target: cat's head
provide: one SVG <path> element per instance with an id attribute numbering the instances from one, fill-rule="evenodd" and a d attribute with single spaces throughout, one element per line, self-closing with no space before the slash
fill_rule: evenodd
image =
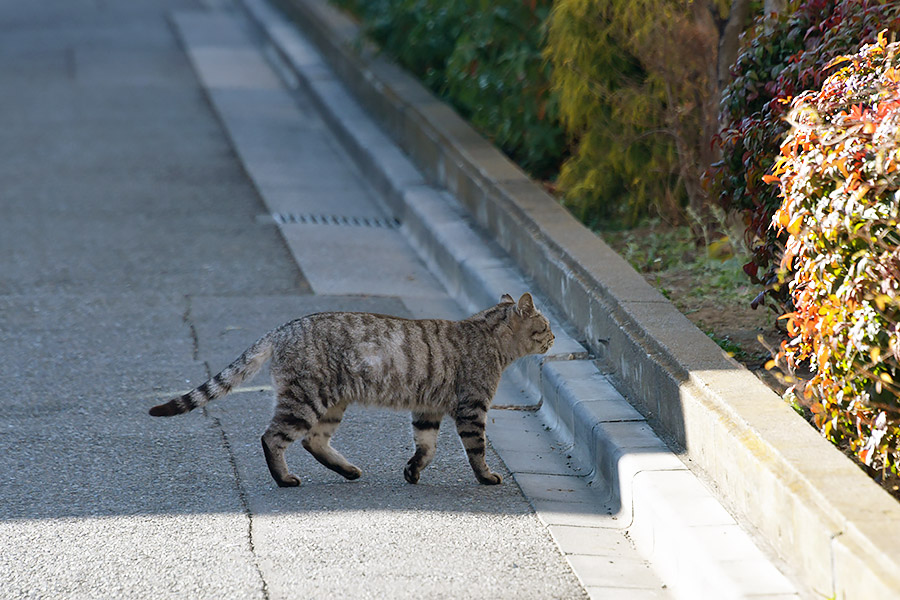
<path id="1" fill-rule="evenodd" d="M 549 321 L 534 305 L 532 296 L 526 292 L 520 298 L 517 303 L 509 294 L 504 294 L 501 298 L 500 305 L 513 305 L 508 307 L 509 324 L 512 335 L 513 350 L 517 356 L 524 356 L 530 354 L 541 354 L 547 352 L 553 344 L 555 338 L 551 330 Z"/>

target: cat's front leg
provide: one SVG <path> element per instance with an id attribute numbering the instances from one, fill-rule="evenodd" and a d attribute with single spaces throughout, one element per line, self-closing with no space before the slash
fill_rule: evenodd
<path id="1" fill-rule="evenodd" d="M 300 479 L 289 472 L 286 462 L 284 458 L 284 453 L 288 445 L 294 441 L 291 437 L 280 431 L 274 431 L 271 426 L 261 438 L 262 447 L 264 452 L 265 459 L 271 475 L 279 487 L 295 487 L 300 485 Z"/>
<path id="2" fill-rule="evenodd" d="M 330 445 L 331 438 L 340 423 L 348 403 L 342 402 L 328 409 L 302 440 L 302 446 L 314 456 L 323 465 L 350 480 L 358 479 L 361 475 L 361 470 L 351 463 Z"/>
<path id="3" fill-rule="evenodd" d="M 457 432 L 467 453 L 468 459 L 478 481 L 483 484 L 490 485 L 502 483 L 502 476 L 491 471 L 485 461 L 485 454 L 486 444 L 485 435 L 486 407 L 480 410 L 476 410 L 471 414 L 457 414 L 456 419 Z"/>
<path id="4" fill-rule="evenodd" d="M 428 466 L 434 457 L 437 437 L 443 414 L 430 412 L 412 412 L 412 419 L 413 434 L 416 448 L 414 455 L 410 458 L 404 470 L 404 477 L 408 483 L 415 484 L 419 481 L 421 471 Z"/>

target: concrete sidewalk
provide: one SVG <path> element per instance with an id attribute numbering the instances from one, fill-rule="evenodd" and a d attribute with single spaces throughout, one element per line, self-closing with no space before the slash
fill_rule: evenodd
<path id="1" fill-rule="evenodd" d="M 516 439 L 518 460 L 567 472 L 577 487 L 553 489 L 521 463 L 506 468 L 494 451 L 487 459 L 508 481 L 492 489 L 476 484 L 451 427 L 444 427 L 436 460 L 416 487 L 405 483 L 400 472 L 412 449 L 407 415 L 382 411 L 350 411 L 334 443 L 363 468 L 363 478 L 349 483 L 321 467 L 296 444 L 288 457 L 305 482 L 300 489 L 279 490 L 268 477 L 257 440 L 272 411 L 264 377 L 200 413 L 163 421 L 146 416 L 148 406 L 203 381 L 269 328 L 297 315 L 323 310 L 374 311 L 409 316 L 459 317 L 464 313 L 408 242 L 405 233 L 303 93 L 287 88 L 263 58 L 262 47 L 236 15 L 207 10 L 227 2 L 47 0 L 27 3 L 0 1 L 0 211 L 0 410 L 0 589 L 4 598 L 162 598 L 405 597 L 490 598 L 667 597 L 670 592 L 607 513 L 606 498 L 577 475 L 533 411 L 497 411 L 491 439 Z M 527 392 L 506 383 L 498 404 L 535 404 Z M 543 502 L 557 509 L 558 522 L 548 529 L 531 506 Z M 531 495 L 531 503 L 511 477 L 511 468 Z"/>

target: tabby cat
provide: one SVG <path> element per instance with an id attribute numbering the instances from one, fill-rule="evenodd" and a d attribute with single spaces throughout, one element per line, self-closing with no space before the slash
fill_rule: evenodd
<path id="1" fill-rule="evenodd" d="M 329 444 L 350 402 L 411 410 L 415 450 L 403 472 L 408 483 L 418 483 L 421 471 L 431 462 L 442 416 L 451 414 L 477 480 L 483 484 L 499 484 L 502 478 L 485 464 L 485 418 L 504 369 L 520 356 L 547 352 L 554 340 L 548 320 L 535 308 L 531 295 L 526 293 L 517 301 L 505 294 L 499 304 L 461 321 L 429 319 L 415 320 L 365 313 L 318 313 L 294 320 L 267 333 L 221 372 L 189 393 L 149 409 L 152 416 L 170 416 L 185 413 L 225 395 L 259 371 L 268 359 L 277 398 L 275 415 L 261 439 L 269 471 L 280 487 L 299 486 L 300 479 L 289 472 L 283 453 L 295 439 L 302 438 L 302 446 L 324 465 L 348 479 L 357 479 L 362 473 Z"/>

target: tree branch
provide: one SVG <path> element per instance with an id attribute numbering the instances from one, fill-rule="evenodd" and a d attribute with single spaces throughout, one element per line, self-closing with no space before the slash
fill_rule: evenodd
<path id="1" fill-rule="evenodd" d="M 739 37 L 749 16 L 750 8 L 750 0 L 732 0 L 728 21 L 723 28 L 719 42 L 719 49 L 717 63 L 717 88 L 721 92 L 731 79 L 730 69 L 737 57 L 739 48 Z M 767 6 L 771 0 L 767 0 Z"/>

